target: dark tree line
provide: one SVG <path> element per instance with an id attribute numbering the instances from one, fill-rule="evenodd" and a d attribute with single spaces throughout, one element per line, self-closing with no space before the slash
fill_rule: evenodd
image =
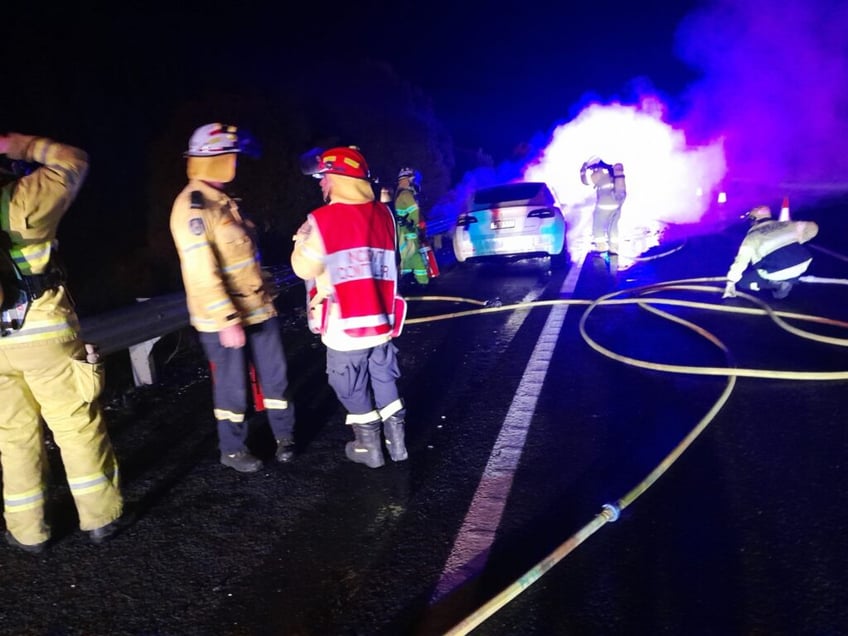
<path id="1" fill-rule="evenodd" d="M 68 265 L 80 315 L 84 315 L 131 303 L 134 299 L 181 289 L 178 261 L 167 225 L 172 201 L 186 182 L 183 152 L 195 127 L 213 121 L 232 122 L 251 132 L 260 144 L 261 157 L 241 160 L 233 191 L 243 198 L 245 209 L 261 230 L 265 262 L 287 262 L 293 233 L 321 197 L 315 182 L 299 173 L 298 156 L 313 146 L 359 145 L 370 162 L 372 175 L 391 185 L 401 165 L 413 165 L 425 175 L 424 208 L 450 190 L 455 162 L 451 137 L 434 112 L 426 95 L 399 76 L 388 64 L 372 61 L 301 61 L 282 56 L 238 77 L 222 64 L 220 80 L 177 84 L 172 76 L 165 84 L 163 61 L 146 63 L 142 56 L 135 60 L 102 58 L 79 69 L 54 64 L 56 60 L 32 58 L 26 67 L 15 67 L 6 80 L 18 86 L 15 99 L 0 101 L 0 129 L 48 136 L 83 147 L 91 156 L 90 176 L 59 230 L 60 248 Z"/>

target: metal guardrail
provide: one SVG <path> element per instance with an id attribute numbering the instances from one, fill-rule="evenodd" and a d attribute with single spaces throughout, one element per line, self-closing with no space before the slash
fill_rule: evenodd
<path id="1" fill-rule="evenodd" d="M 153 346 L 160 338 L 190 325 L 185 293 L 177 292 L 140 300 L 136 304 L 120 308 L 101 314 L 80 319 L 81 337 L 85 342 L 97 345 L 102 356 L 128 350 L 136 384 L 153 384 L 157 379 L 152 353 Z M 285 292 L 302 282 L 286 267 L 265 267 L 265 271 L 270 275 L 279 293 Z"/>
<path id="2" fill-rule="evenodd" d="M 146 299 L 134 305 L 117 309 L 106 313 L 80 319 L 82 340 L 97 345 L 102 355 L 108 355 L 160 337 L 190 325 L 185 294 L 180 292 Z"/>
<path id="3" fill-rule="evenodd" d="M 431 221 L 429 219 L 427 222 L 426 234 L 430 237 L 446 234 L 453 228 L 454 221 L 446 218 L 442 218 Z"/>

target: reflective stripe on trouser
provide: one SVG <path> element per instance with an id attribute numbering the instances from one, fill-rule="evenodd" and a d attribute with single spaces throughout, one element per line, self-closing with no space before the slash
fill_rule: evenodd
<path id="1" fill-rule="evenodd" d="M 416 252 L 407 258 L 403 259 L 401 266 L 401 275 L 405 274 L 412 273 L 418 283 L 427 284 L 429 280 L 427 266 L 419 250 L 418 242 L 414 241 Z"/>
<path id="2" fill-rule="evenodd" d="M 347 412 L 346 424 L 364 424 L 385 419 L 393 415 L 403 418 L 405 414 L 405 409 L 396 384 L 400 374 L 397 358 L 397 349 L 391 341 L 373 348 L 351 351 L 339 351 L 327 348 L 327 373 L 329 383 Z"/>
<path id="3" fill-rule="evenodd" d="M 40 414 L 50 429 L 60 452 L 67 480 L 78 514 L 81 529 L 90 530 L 107 524 L 120 516 L 123 506 L 115 457 L 98 404 L 87 402 L 91 397 L 81 395 L 86 389 L 79 380 L 84 371 L 84 348 L 78 340 L 64 343 L 49 342 L 33 345 L 0 349 L 0 459 L 3 471 L 4 516 L 7 528 L 17 540 L 26 544 L 40 543 L 50 537 L 44 518 L 46 453 Z"/>
<path id="4" fill-rule="evenodd" d="M 781 284 L 789 282 L 793 284 L 798 281 L 798 277 L 783 279 L 772 279 L 763 277 L 758 270 L 750 266 L 743 274 L 739 281 L 736 284 L 738 288 L 755 291 L 766 290 L 774 290 L 779 288 Z"/>
<path id="5" fill-rule="evenodd" d="M 592 228 L 593 240 L 597 247 L 608 247 L 614 250 L 618 249 L 619 238 L 618 231 L 618 225 L 621 213 L 621 206 L 610 210 L 595 206 L 592 222 Z"/>
<path id="6" fill-rule="evenodd" d="M 213 398 L 220 450 L 228 454 L 245 450 L 248 430 L 245 414 L 247 410 L 248 352 L 255 366 L 257 377 L 265 402 L 265 411 L 275 439 L 292 438 L 294 426 L 294 406 L 286 397 L 288 388 L 287 373 L 287 364 L 281 338 L 278 319 L 274 317 L 262 323 L 245 327 L 246 347 L 237 349 L 221 347 L 218 334 L 199 332 L 199 338 L 209 361 L 213 367 Z"/>

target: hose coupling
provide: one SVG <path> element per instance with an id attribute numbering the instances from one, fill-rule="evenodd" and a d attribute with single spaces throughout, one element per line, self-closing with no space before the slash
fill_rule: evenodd
<path id="1" fill-rule="evenodd" d="M 620 516 L 621 509 L 615 504 L 608 503 L 604 505 L 602 509 L 602 513 L 607 517 L 609 522 L 614 522 L 618 520 Z"/>

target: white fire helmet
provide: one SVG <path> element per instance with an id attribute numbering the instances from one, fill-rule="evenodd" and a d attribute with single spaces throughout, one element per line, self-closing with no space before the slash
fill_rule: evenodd
<path id="1" fill-rule="evenodd" d="M 747 218 L 753 223 L 759 222 L 765 220 L 772 220 L 772 213 L 769 207 L 762 205 L 754 208 L 747 213 Z"/>
<path id="2" fill-rule="evenodd" d="M 244 140 L 241 139 L 235 126 L 218 123 L 213 123 L 196 128 L 189 141 L 188 148 L 184 156 L 189 157 L 209 157 L 232 153 L 241 153 L 244 149 Z"/>

